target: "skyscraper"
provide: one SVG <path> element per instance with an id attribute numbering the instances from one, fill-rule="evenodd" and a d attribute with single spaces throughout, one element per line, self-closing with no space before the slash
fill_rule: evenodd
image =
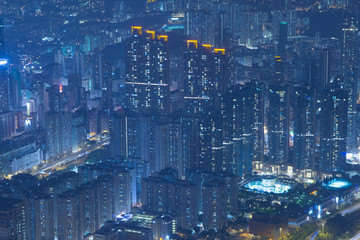
<path id="1" fill-rule="evenodd" d="M 345 11 L 343 27 L 342 56 L 342 65 L 343 85 L 349 93 L 347 103 L 348 103 L 347 134 L 347 146 L 348 150 L 357 149 L 357 125 L 356 110 L 358 95 L 358 81 L 357 79 L 358 75 L 357 73 L 358 55 L 357 49 L 358 45 L 358 20 L 355 12 L 348 12 Z"/>
<path id="2" fill-rule="evenodd" d="M 129 109 L 141 113 L 147 112 L 158 113 L 167 113 L 169 109 L 169 62 L 167 42 L 169 36 L 165 35 L 156 35 L 155 31 L 143 31 L 141 27 L 133 26 L 132 31 L 133 36 L 127 41 L 126 81 L 127 104 Z"/>
<path id="3" fill-rule="evenodd" d="M 324 88 L 325 87 L 330 83 L 330 51 L 329 49 L 325 49 L 320 53 L 319 74 L 319 83 L 320 87 Z"/>
<path id="4" fill-rule="evenodd" d="M 0 228 L 2 232 L 0 237 L 3 239 L 17 239 L 22 240 L 26 239 L 25 214 L 25 208 L 23 200 L 7 198 L 0 197 L 0 204 L 1 205 L 0 212 Z"/>
<path id="5" fill-rule="evenodd" d="M 6 59 L 0 59 L 0 113 L 9 111 L 10 105 L 10 90 L 9 71 L 8 60 Z"/>
<path id="6" fill-rule="evenodd" d="M 283 46 L 285 46 L 287 44 L 288 38 L 288 23 L 286 22 L 281 22 L 279 26 L 279 44 Z"/>
<path id="7" fill-rule="evenodd" d="M 307 86 L 302 87 L 296 87 L 293 92 L 294 96 L 293 103 L 294 138 L 294 145 L 293 143 L 294 151 L 294 157 L 295 167 L 298 169 L 314 169 L 315 151 L 315 143 L 316 124 L 315 120 L 316 116 L 316 92 L 314 88 Z"/>
<path id="8" fill-rule="evenodd" d="M 87 142 L 86 120 L 86 112 L 82 109 L 81 109 L 72 114 L 71 126 L 72 124 L 71 135 L 72 137 L 71 142 L 72 148 L 72 152 L 76 152 L 85 147 Z"/>
<path id="9" fill-rule="evenodd" d="M 321 163 L 320 170 L 324 172 L 343 171 L 346 159 L 346 139 L 348 126 L 347 116 L 348 118 L 348 94 L 345 90 L 337 88 L 331 88 L 326 90 L 323 94 L 321 106 L 321 129 L 320 149 L 322 162 Z"/>
<path id="10" fill-rule="evenodd" d="M 282 59 L 286 59 L 286 45 L 288 41 L 288 23 L 286 22 L 281 22 L 279 25 L 279 36 L 278 51 L 278 55 L 281 56 Z"/>
<path id="11" fill-rule="evenodd" d="M 63 112 L 48 112 L 45 116 L 46 138 L 46 159 L 49 160 L 63 155 L 67 153 L 71 153 L 72 149 L 71 118 L 71 113 Z"/>
<path id="12" fill-rule="evenodd" d="M 94 53 L 92 57 L 92 74 L 91 89 L 94 90 L 100 90 L 102 89 L 103 81 L 104 81 L 103 76 L 103 57 L 100 49 L 96 48 L 95 50 L 94 48 Z"/>
<path id="13" fill-rule="evenodd" d="M 113 115 L 110 122 L 111 142 L 111 148 L 112 156 L 114 157 L 118 156 L 130 158 L 141 158 L 141 148 L 140 141 L 141 135 L 139 124 L 140 126 L 140 118 L 135 114 L 123 111 L 125 112 L 118 113 Z"/>
<path id="14" fill-rule="evenodd" d="M 197 40 L 187 40 L 187 48 L 184 54 L 184 105 L 186 113 L 195 114 L 203 114 L 207 112 L 213 104 L 213 99 L 215 87 L 211 77 L 211 67 L 210 50 L 208 48 L 200 46 L 199 45 Z"/>
<path id="15" fill-rule="evenodd" d="M 283 60 L 281 56 L 275 56 L 274 68 L 275 72 L 275 77 L 276 81 L 282 82 L 283 80 L 284 82 L 284 67 Z"/>
<path id="16" fill-rule="evenodd" d="M 103 74 L 102 93 L 102 108 L 107 111 L 111 111 L 113 108 L 113 91 L 112 87 L 113 81 L 113 74 L 112 76 L 113 69 L 112 65 L 107 61 L 104 58 L 103 63 L 103 68 L 102 66 Z"/>
<path id="17" fill-rule="evenodd" d="M 13 112 L 9 112 L 13 106 L 14 94 L 14 89 L 11 88 L 11 85 L 9 73 L 9 65 L 8 60 L 4 58 L 0 58 L 0 140 L 6 139 L 12 136 L 15 132 L 15 115 Z M 0 32 L 2 34 L 2 38 L 0 34 L 0 56 L 2 51 L 1 40 L 3 43 L 3 32 Z M 3 29 L 0 21 L 0 31 L 3 31 Z"/>
<path id="18" fill-rule="evenodd" d="M 289 142 L 289 128 L 290 118 L 289 89 L 289 85 L 280 83 L 276 84 L 271 84 L 269 88 L 269 98 L 268 121 L 269 143 L 269 156 L 272 163 L 279 165 L 284 165 L 288 162 Z"/>
<path id="19" fill-rule="evenodd" d="M 143 208 L 147 210 L 163 213 L 168 213 L 172 214 L 177 218 L 178 226 L 182 228 L 191 228 L 197 225 L 198 206 L 197 201 L 198 195 L 196 189 L 196 185 L 184 180 L 178 180 L 176 176 L 177 174 L 175 170 L 171 169 L 164 169 L 163 171 L 157 174 L 157 176 L 151 176 L 142 180 L 141 185 L 142 189 L 141 193 L 142 197 Z"/>
<path id="20" fill-rule="evenodd" d="M 5 58 L 5 33 L 4 24 L 2 20 L 0 18 L 0 58 Z"/>
<path id="21" fill-rule="evenodd" d="M 213 181 L 204 184 L 203 189 L 203 222 L 205 230 L 214 229 L 221 229 L 227 226 L 227 210 L 226 199 L 227 201 L 225 183 L 222 181 Z"/>
<path id="22" fill-rule="evenodd" d="M 28 235 L 30 236 L 32 235 L 34 239 L 38 239 L 45 238 L 54 239 L 54 219 L 57 219 L 54 215 L 54 207 L 56 206 L 54 203 L 54 198 L 49 194 L 41 194 L 37 193 L 35 194 L 29 194 L 26 199 L 26 206 L 28 210 L 27 215 L 28 220 L 27 223 L 27 227 Z"/>
<path id="23" fill-rule="evenodd" d="M 215 99 L 218 91 L 222 91 L 227 87 L 233 84 L 231 69 L 231 58 L 226 49 L 212 48 L 210 44 L 199 45 L 198 40 L 187 40 L 187 48 L 184 53 L 184 87 L 183 91 L 184 99 L 184 108 L 186 113 L 193 114 L 205 114 L 214 109 L 215 105 Z"/>
<path id="24" fill-rule="evenodd" d="M 197 203 L 199 207 L 199 211 L 203 212 L 206 207 L 205 201 L 210 201 L 205 199 L 208 198 L 211 200 L 214 197 L 216 198 L 217 196 L 205 196 L 206 193 L 208 193 L 204 188 L 206 184 L 210 183 L 209 185 L 210 187 L 216 185 L 220 186 L 224 192 L 223 198 L 225 198 L 225 202 L 222 208 L 225 212 L 232 214 L 236 213 L 238 209 L 237 197 L 238 195 L 238 188 L 236 187 L 239 179 L 236 175 L 228 172 L 220 171 L 216 172 L 212 172 L 204 170 L 197 168 L 192 168 L 187 171 L 186 175 L 186 179 L 195 184 L 196 184 L 197 191 L 198 195 L 197 199 Z M 220 202 L 216 203 L 220 205 Z"/>
<path id="25" fill-rule="evenodd" d="M 232 146 L 231 157 L 224 155 L 227 159 L 223 160 L 229 165 L 226 170 L 235 173 L 239 177 L 252 174 L 252 161 L 263 161 L 264 145 L 264 103 L 263 99 L 264 95 L 264 84 L 256 82 L 245 83 L 245 86 L 236 86 L 224 94 L 224 102 L 222 105 L 223 125 L 224 129 L 223 132 L 225 141 L 224 148 Z"/>

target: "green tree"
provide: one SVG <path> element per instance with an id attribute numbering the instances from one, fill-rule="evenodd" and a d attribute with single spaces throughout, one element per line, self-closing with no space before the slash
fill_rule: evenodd
<path id="1" fill-rule="evenodd" d="M 333 217 L 328 219 L 325 225 L 325 232 L 329 232 L 329 233 L 333 234 L 334 237 L 337 237 L 349 230 L 349 225 L 347 219 L 340 214 L 338 214 Z"/>
<path id="2" fill-rule="evenodd" d="M 327 232 L 323 233 L 325 232 L 320 232 L 316 238 L 316 240 L 333 240 L 334 238 L 332 234 Z"/>

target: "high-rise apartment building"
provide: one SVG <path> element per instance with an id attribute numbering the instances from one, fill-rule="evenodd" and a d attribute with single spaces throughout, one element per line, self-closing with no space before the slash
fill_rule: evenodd
<path id="1" fill-rule="evenodd" d="M 25 203 L 21 200 L 8 198 L 4 198 L 0 197 L 0 229 L 1 231 L 0 235 L 0 239 L 17 240 L 23 240 L 28 239 L 26 234 L 25 215 Z"/>
<path id="2" fill-rule="evenodd" d="M 294 137 L 293 142 L 293 147 L 295 167 L 298 169 L 314 169 L 315 158 L 316 138 L 316 90 L 309 86 L 305 86 L 301 87 L 296 87 L 293 91 L 293 95 L 294 97 L 292 102 L 293 104 L 293 133 Z"/>
<path id="3" fill-rule="evenodd" d="M 8 60 L 6 59 L 0 59 L 0 113 L 6 112 L 10 110 L 10 86 L 9 69 Z M 0 50 L 1 52 L 1 48 Z"/>
<path id="4" fill-rule="evenodd" d="M 184 102 L 184 109 L 186 113 L 193 114 L 206 114 L 215 107 L 215 101 L 218 91 L 222 91 L 233 84 L 233 81 L 231 67 L 232 67 L 230 53 L 225 49 L 212 48 L 211 45 L 206 44 L 200 45 L 197 40 L 187 40 L 187 47 L 184 53 L 184 86 L 183 90 Z"/>
<path id="5" fill-rule="evenodd" d="M 348 94 L 345 90 L 338 88 L 328 88 L 323 95 L 321 105 L 321 114 L 320 147 L 321 156 L 322 162 L 321 161 L 320 171 L 325 172 L 343 171 L 346 160 L 346 146 L 348 123 L 347 118 L 348 116 L 347 112 L 348 102 Z"/>
<path id="6" fill-rule="evenodd" d="M 226 192 L 225 183 L 221 181 L 211 181 L 213 182 L 208 182 L 203 185 L 203 224 L 205 230 L 214 229 L 221 229 L 227 226 L 227 217 Z"/>
<path id="7" fill-rule="evenodd" d="M 321 88 L 325 88 L 330 82 L 330 69 L 331 57 L 331 53 L 329 49 L 325 49 L 321 51 L 319 59 L 319 85 Z"/>
<path id="8" fill-rule="evenodd" d="M 0 19 L 0 58 L 6 58 L 5 55 L 5 31 L 4 24 L 3 20 Z"/>
<path id="9" fill-rule="evenodd" d="M 177 220 L 178 226 L 182 228 L 192 228 L 197 225 L 198 211 L 196 185 L 184 180 L 178 180 L 176 170 L 170 169 L 165 169 L 155 176 L 151 176 L 142 180 L 141 188 L 142 186 L 141 197 L 144 210 L 147 210 L 172 214 Z"/>
<path id="10" fill-rule="evenodd" d="M 126 52 L 126 81 L 127 107 L 136 112 L 143 113 L 147 112 L 158 113 L 167 113 L 169 110 L 169 91 L 170 87 L 169 78 L 169 60 L 167 43 L 168 39 L 168 35 L 156 35 L 155 31 L 146 31 L 141 28 L 143 27 L 133 26 L 132 29 L 132 37 L 127 41 Z"/>
<path id="11" fill-rule="evenodd" d="M 228 165 L 225 170 L 235 173 L 239 177 L 252 174 L 252 165 L 253 161 L 262 161 L 264 153 L 264 85 L 259 82 L 250 82 L 242 86 L 236 86 L 224 94 L 222 106 L 223 126 L 224 141 L 223 144 L 224 149 L 229 147 L 233 150 L 226 151 L 230 153 L 224 153 L 224 162 Z"/>
<path id="12" fill-rule="evenodd" d="M 358 57 L 358 52 L 357 48 L 358 44 L 358 35 L 359 31 L 358 26 L 358 20 L 355 12 L 350 12 L 346 11 L 344 15 L 342 46 L 341 56 L 342 64 L 343 85 L 348 92 L 348 115 L 347 122 L 348 120 L 347 139 L 347 148 L 350 150 L 357 149 L 357 124 L 356 109 L 358 97 L 358 75 L 357 71 Z"/>
<path id="13" fill-rule="evenodd" d="M 269 157 L 271 162 L 278 165 L 284 165 L 288 162 L 289 144 L 289 135 L 290 113 L 290 96 L 289 98 L 290 90 L 289 85 L 281 83 L 278 83 L 269 85 L 269 107 L 267 111 L 268 115 L 267 119 L 268 121 L 268 125 Z"/>
<path id="14" fill-rule="evenodd" d="M 62 156 L 67 153 L 72 153 L 72 145 L 71 122 L 72 118 L 71 117 L 71 113 L 63 112 L 48 112 L 45 116 L 46 138 L 46 159 L 48 160 L 56 158 Z"/>

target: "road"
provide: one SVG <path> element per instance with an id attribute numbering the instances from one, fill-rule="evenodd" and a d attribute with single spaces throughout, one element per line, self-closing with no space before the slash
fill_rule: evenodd
<path id="1" fill-rule="evenodd" d="M 344 209 L 344 210 L 340 212 L 342 216 L 346 216 L 344 215 L 352 213 L 360 209 L 360 203 L 358 203 L 356 204 L 351 206 L 346 209 Z"/>
<path id="2" fill-rule="evenodd" d="M 312 233 L 308 239 L 313 240 L 315 240 L 316 237 L 319 233 L 319 229 L 317 229 L 313 234 Z"/>
<path id="3" fill-rule="evenodd" d="M 354 237 L 349 240 L 360 240 L 360 231 L 357 233 L 356 233 Z M 360 205 L 360 203 L 359 203 L 354 206 L 359 205 Z M 356 210 L 351 211 L 353 212 Z"/>
<path id="4" fill-rule="evenodd" d="M 359 240 L 360 238 L 360 232 L 358 232 L 354 237 L 349 240 Z"/>
<path id="5" fill-rule="evenodd" d="M 110 139 L 108 138 L 106 138 L 78 152 L 74 153 L 71 154 L 61 158 L 50 164 L 43 167 L 32 172 L 30 173 L 33 175 L 37 175 L 45 171 L 56 167 L 73 161 L 90 153 L 91 152 L 101 148 L 105 145 L 109 144 L 110 143 Z"/>
<path id="6" fill-rule="evenodd" d="M 360 203 L 356 203 L 356 204 L 350 206 L 345 209 L 344 209 L 333 214 L 331 215 L 333 216 L 337 214 L 342 214 L 340 215 L 344 216 L 347 214 L 353 213 L 354 212 L 360 209 Z M 318 234 L 320 230 L 320 229 L 324 224 L 325 226 L 326 220 L 323 220 L 317 223 L 318 227 L 318 229 L 310 235 L 307 239 L 314 240 Z M 360 240 L 360 231 L 356 236 L 351 239 L 352 240 Z"/>

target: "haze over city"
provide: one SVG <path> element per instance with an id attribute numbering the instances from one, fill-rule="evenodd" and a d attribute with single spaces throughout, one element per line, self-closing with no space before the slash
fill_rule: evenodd
<path id="1" fill-rule="evenodd" d="M 360 240 L 360 43 L 359 39 L 360 1 L 354 0 L 1 0 L 0 5 L 0 240 Z"/>

